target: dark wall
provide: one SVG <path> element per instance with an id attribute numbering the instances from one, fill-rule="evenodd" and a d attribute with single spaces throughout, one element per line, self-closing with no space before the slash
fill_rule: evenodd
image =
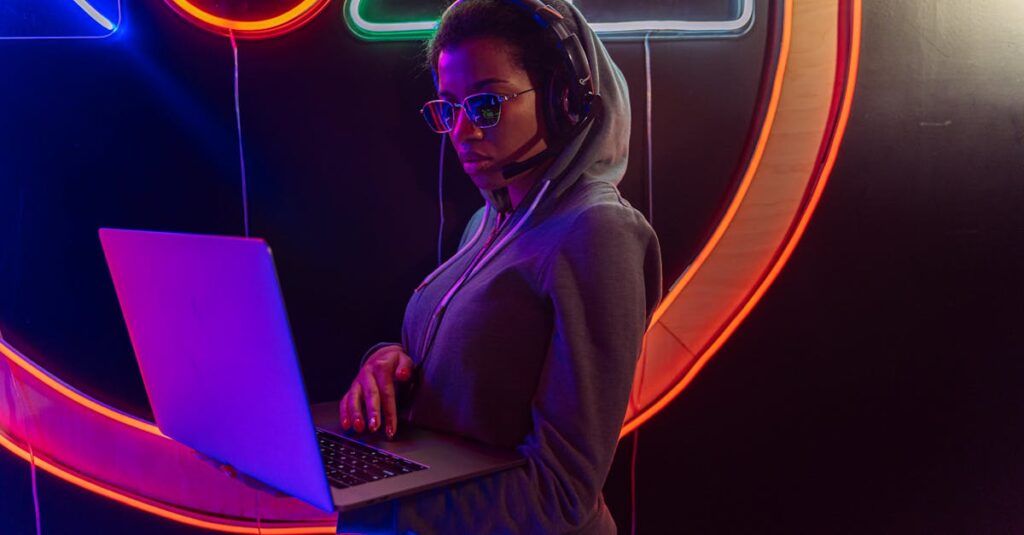
<path id="1" fill-rule="evenodd" d="M 834 173 L 805 236 L 787 266 L 747 320 L 683 394 L 641 429 L 637 479 L 640 533 L 662 533 L 674 525 L 693 533 L 1007 533 L 1024 531 L 1024 339 L 1019 323 L 1024 319 L 1024 67 L 1024 22 L 1017 2 L 870 2 L 865 2 L 861 67 L 849 125 Z M 614 475 L 621 489 L 627 484 L 630 440 L 622 441 Z"/>
<path id="2" fill-rule="evenodd" d="M 683 395 L 641 429 L 637 476 L 640 532 L 945 531 L 1020 530 L 1024 482 L 1022 342 L 1014 323 L 1022 317 L 1024 250 L 1022 155 L 1024 116 L 1019 8 L 1006 2 L 867 2 L 861 69 L 850 125 L 831 181 L 807 233 L 787 267 L 749 318 Z M 160 2 L 126 1 L 123 29 L 103 41 L 0 42 L 0 329 L 6 339 L 49 370 L 95 398 L 145 416 L 148 405 L 95 231 L 103 226 L 241 235 L 242 209 L 228 41 L 187 25 Z M 415 111 L 431 94 L 430 78 L 419 68 L 418 43 L 364 43 L 346 32 L 337 1 L 307 27 L 279 39 L 240 43 L 240 85 L 252 233 L 271 242 L 310 394 L 315 402 L 338 398 L 368 344 L 397 336 L 406 297 L 436 262 L 438 138 L 423 126 Z M 644 155 L 644 55 L 640 42 L 607 44 L 630 84 L 634 114 L 631 163 L 621 190 L 644 213 L 653 193 L 653 222 L 663 242 L 667 283 L 677 277 L 702 241 L 730 186 L 752 117 L 766 36 L 766 0 L 751 33 L 739 39 L 653 43 L 654 184 L 647 188 Z M 60 533 L 88 524 L 98 533 L 129 529 L 189 532 L 45 477 L 40 480 L 44 530 Z M 482 202 L 448 151 L 446 171 L 444 249 L 450 255 L 468 215 Z M 14 518 L 15 534 L 31 530 L 26 466 L 6 457 L 0 464 L 0 523 Z M 629 523 L 628 463 L 633 441 L 624 440 L 605 492 L 621 524 Z"/>

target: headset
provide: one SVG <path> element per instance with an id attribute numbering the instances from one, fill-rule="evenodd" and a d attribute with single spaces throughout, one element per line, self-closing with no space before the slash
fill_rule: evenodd
<path id="1" fill-rule="evenodd" d="M 566 69 L 562 72 L 557 71 L 547 83 L 547 102 L 543 104 L 543 114 L 553 140 L 545 150 L 523 161 L 512 163 L 502 168 L 503 177 L 509 179 L 540 164 L 544 160 L 560 151 L 569 141 L 579 135 L 595 114 L 595 105 L 599 100 L 587 55 L 578 36 L 570 27 L 564 16 L 556 9 L 540 0 L 506 0 L 527 13 L 541 26 L 553 32 L 564 55 Z M 462 0 L 456 0 L 447 9 L 459 4 Z"/>

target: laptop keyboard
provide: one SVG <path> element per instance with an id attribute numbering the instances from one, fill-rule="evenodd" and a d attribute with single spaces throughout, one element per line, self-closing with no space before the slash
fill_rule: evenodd
<path id="1" fill-rule="evenodd" d="M 317 429 L 317 436 L 328 479 L 333 486 L 344 488 L 426 469 L 427 467 L 408 460 Z"/>

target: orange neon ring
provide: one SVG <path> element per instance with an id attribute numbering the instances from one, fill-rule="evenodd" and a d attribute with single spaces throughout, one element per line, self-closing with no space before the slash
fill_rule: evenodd
<path id="1" fill-rule="evenodd" d="M 311 20 L 324 9 L 331 0 L 302 0 L 286 11 L 273 17 L 257 20 L 240 20 L 221 17 L 208 12 L 198 7 L 188 0 L 164 0 L 170 7 L 188 21 L 206 30 L 223 35 L 228 35 L 232 33 L 238 38 L 257 39 L 267 38 L 281 35 L 296 29 Z"/>
<path id="2" fill-rule="evenodd" d="M 845 35 L 847 43 L 836 43 L 842 53 L 833 55 L 835 69 L 830 76 L 817 73 L 819 107 L 832 108 L 823 122 L 808 120 L 799 97 L 807 91 L 807 70 L 820 69 L 811 56 L 817 53 L 819 62 L 825 55 L 814 40 L 814 25 L 794 22 L 794 11 L 811 20 L 833 0 L 784 0 L 783 19 L 779 56 L 771 82 L 768 104 L 754 150 L 736 193 L 708 241 L 656 310 L 645 337 L 629 407 L 619 437 L 627 435 L 652 417 L 680 394 L 712 356 L 719 350 L 756 305 L 787 262 L 806 228 L 832 171 L 849 117 L 858 69 L 861 26 L 861 0 L 847 0 L 833 5 L 840 23 L 834 27 L 838 41 Z M 799 163 L 808 172 L 795 189 L 790 176 L 790 190 L 800 190 L 802 199 L 791 200 L 791 210 L 760 218 L 760 222 L 788 222 L 777 237 L 759 241 L 749 238 L 753 218 L 748 214 L 776 201 L 763 184 L 776 179 L 786 152 L 792 149 L 792 129 L 795 123 L 801 128 L 820 133 L 811 147 L 816 156 Z M 724 289 L 720 275 L 724 264 L 749 259 L 740 252 L 753 246 L 774 250 L 771 254 L 757 258 L 757 265 L 747 266 L 746 278 Z M 646 372 L 650 354 L 675 364 L 676 377 L 651 387 L 652 395 L 643 393 L 652 374 Z M 705 322 L 701 329 L 692 330 L 696 322 L 680 327 L 682 316 L 698 316 L 712 311 L 717 321 Z M 705 298 L 712 294 L 718 300 L 731 302 L 711 311 L 693 305 L 692 297 Z M 801 49 L 796 51 L 797 63 L 793 63 L 791 48 L 795 34 L 801 37 Z M 779 118 L 789 121 L 777 137 L 773 131 Z M 784 87 L 787 80 L 801 88 L 787 95 Z M 738 212 L 746 217 L 742 224 L 735 224 Z M 758 183 L 759 191 L 750 194 L 753 183 Z M 713 274 L 699 281 L 703 271 Z"/>

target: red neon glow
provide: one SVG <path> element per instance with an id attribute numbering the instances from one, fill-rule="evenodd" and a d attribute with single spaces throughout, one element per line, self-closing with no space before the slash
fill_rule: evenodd
<path id="1" fill-rule="evenodd" d="M 200 27 L 219 34 L 226 35 L 233 32 L 238 38 L 258 39 L 278 36 L 296 29 L 311 20 L 326 7 L 330 0 L 288 0 L 296 3 L 290 8 L 278 14 L 253 20 L 243 20 L 222 16 L 197 6 L 194 0 L 165 0 L 173 9 L 186 19 Z"/>
<path id="2" fill-rule="evenodd" d="M 232 533 L 260 533 L 257 517 L 261 518 L 262 533 L 294 534 L 301 533 L 334 533 L 336 518 L 296 499 L 264 494 L 255 499 L 256 491 L 229 477 L 199 458 L 188 448 L 160 434 L 153 424 L 124 414 L 87 397 L 52 376 L 0 340 L 0 391 L 8 402 L 0 413 L 0 446 L 31 463 L 28 444 L 34 453 L 37 467 L 72 484 L 131 507 L 188 525 Z"/>

